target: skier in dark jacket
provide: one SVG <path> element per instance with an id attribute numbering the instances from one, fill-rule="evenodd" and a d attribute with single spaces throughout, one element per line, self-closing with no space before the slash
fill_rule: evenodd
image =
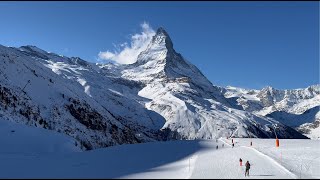
<path id="1" fill-rule="evenodd" d="M 245 165 L 246 167 L 245 176 L 249 176 L 249 174 L 250 164 L 248 160 Z"/>

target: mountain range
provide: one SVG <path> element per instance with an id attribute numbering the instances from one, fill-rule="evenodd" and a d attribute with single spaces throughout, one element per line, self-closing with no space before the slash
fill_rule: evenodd
<path id="1" fill-rule="evenodd" d="M 271 87 L 267 87 L 260 90 L 253 90 L 234 87 L 222 87 L 213 85 L 201 72 L 198 68 L 189 62 L 180 54 L 174 50 L 173 43 L 167 32 L 163 28 L 159 28 L 146 49 L 140 53 L 135 63 L 126 65 L 110 63 L 102 64 L 89 62 L 77 57 L 68 57 L 51 53 L 34 46 L 10 47 L 0 46 L 0 118 L 6 120 L 59 132 L 71 136 L 82 149 L 92 149 L 122 144 L 183 139 L 215 139 L 221 137 L 273 138 L 308 138 L 319 139 L 320 133 L 319 123 L 320 119 L 319 109 L 320 105 L 320 84 L 311 86 L 304 89 L 280 90 Z"/>

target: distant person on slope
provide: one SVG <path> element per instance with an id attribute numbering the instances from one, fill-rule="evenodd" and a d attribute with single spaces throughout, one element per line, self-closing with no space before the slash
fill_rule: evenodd
<path id="1" fill-rule="evenodd" d="M 245 176 L 249 176 L 249 174 L 250 164 L 248 160 L 245 165 L 246 167 Z"/>
<path id="2" fill-rule="evenodd" d="M 242 166 L 242 159 L 240 157 L 239 163 L 240 161 L 240 166 Z"/>
<path id="3" fill-rule="evenodd" d="M 234 147 L 234 143 L 232 143 L 232 149 Z"/>

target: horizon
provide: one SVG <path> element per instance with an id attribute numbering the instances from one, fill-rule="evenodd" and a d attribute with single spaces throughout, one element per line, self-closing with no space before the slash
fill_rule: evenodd
<path id="1" fill-rule="evenodd" d="M 92 63 L 114 62 L 123 63 L 132 63 L 139 52 L 143 50 L 155 31 L 154 27 L 163 27 L 168 33 L 174 45 L 174 49 L 201 71 L 213 85 L 225 87 L 229 86 L 247 89 L 260 89 L 270 86 L 276 89 L 299 89 L 319 84 L 319 21 L 317 3 L 313 2 L 193 2 L 183 4 L 176 2 L 157 2 L 153 4 L 144 3 L 90 2 L 51 2 L 39 3 L 35 2 L 23 3 L 6 2 L 0 4 L 0 15 L 4 16 L 4 25 L 7 21 L 13 26 L 4 26 L 0 31 L 0 44 L 5 46 L 18 47 L 25 45 L 35 46 L 46 51 L 69 57 L 78 57 Z M 168 12 L 168 16 L 157 17 L 158 13 Z M 111 25 L 101 24 L 106 18 L 113 21 L 108 21 Z M 204 18 L 211 19 L 213 23 L 209 23 Z M 48 19 L 48 23 L 43 26 L 43 21 Z M 34 19 L 34 21 L 21 21 L 25 19 Z M 179 23 L 186 18 L 189 22 Z M 128 18 L 127 23 L 121 22 Z M 14 13 L 7 16 L 9 11 Z M 87 12 L 87 16 L 80 13 Z M 126 5 L 134 5 L 130 8 Z M 41 17 L 37 15 L 42 12 Z"/>

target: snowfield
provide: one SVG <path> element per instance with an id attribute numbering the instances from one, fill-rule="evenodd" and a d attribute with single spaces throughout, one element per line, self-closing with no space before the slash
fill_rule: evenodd
<path id="1" fill-rule="evenodd" d="M 81 152 L 72 139 L 67 136 L 51 131 L 39 128 L 30 127 L 14 123 L 8 121 L 0 120 L 1 133 L 0 140 L 1 145 L 0 155 L 1 169 L 0 178 L 130 178 L 182 178 L 186 179 L 193 178 L 277 178 L 320 178 L 319 170 L 320 168 L 320 141 L 316 140 L 294 140 L 280 139 L 280 148 L 275 148 L 275 139 L 252 139 L 253 144 L 250 148 L 250 139 L 246 139 L 240 138 L 234 139 L 235 145 L 234 149 L 230 145 L 232 140 L 222 138 L 215 140 L 192 140 L 143 143 L 139 144 L 121 145 Z M 244 166 L 239 167 L 239 158 L 242 158 L 245 163 L 248 159 L 251 164 L 250 177 L 244 177 Z"/>
<path id="2" fill-rule="evenodd" d="M 299 178 L 320 178 L 320 140 L 310 140 L 288 139 L 280 139 L 280 144 L 279 148 L 275 147 L 275 139 L 252 139 L 252 148 L 270 157 L 279 164 L 280 164 L 288 170 L 293 173 Z M 250 145 L 250 139 L 234 139 L 238 147 L 239 146 L 243 146 L 245 147 Z"/>
<path id="3" fill-rule="evenodd" d="M 53 131 L 49 131 L 42 128 L 36 128 L 17 123 L 12 122 L 5 120 L 0 119 L 0 142 L 1 146 L 0 151 L 1 156 L 7 155 L 11 155 L 18 154 L 16 155 L 31 154 L 61 153 L 76 152 L 81 152 L 80 146 L 75 145 L 80 143 L 77 142 L 72 138 L 66 135 Z"/>

